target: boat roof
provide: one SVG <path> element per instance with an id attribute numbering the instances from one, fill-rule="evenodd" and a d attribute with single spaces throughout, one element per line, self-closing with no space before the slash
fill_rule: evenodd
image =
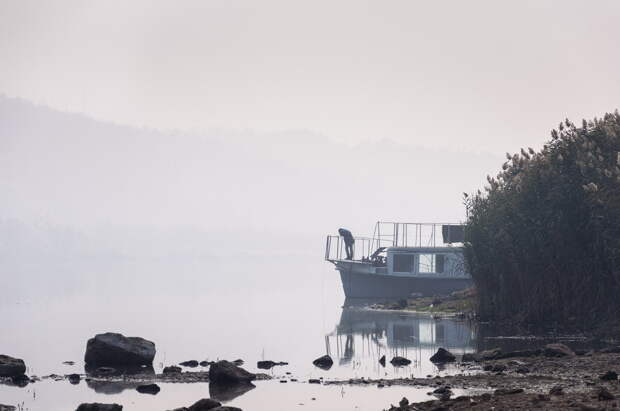
<path id="1" fill-rule="evenodd" d="M 460 253 L 464 250 L 462 246 L 440 246 L 438 247 L 390 247 L 386 248 L 386 252 L 405 252 L 428 253 Z"/>

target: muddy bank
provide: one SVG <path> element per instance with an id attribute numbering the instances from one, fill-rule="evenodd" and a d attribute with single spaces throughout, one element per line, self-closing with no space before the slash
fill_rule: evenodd
<path id="1" fill-rule="evenodd" d="M 431 297 L 415 297 L 386 302 L 379 302 L 368 305 L 368 308 L 380 310 L 398 310 L 425 313 L 450 314 L 471 317 L 474 315 L 475 299 L 475 291 L 472 287 L 464 290 L 456 291 L 448 295 L 439 295 Z"/>

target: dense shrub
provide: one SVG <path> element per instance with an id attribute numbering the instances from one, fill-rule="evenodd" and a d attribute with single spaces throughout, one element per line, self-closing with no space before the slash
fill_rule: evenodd
<path id="1" fill-rule="evenodd" d="M 481 192 L 465 197 L 467 213 L 466 242 L 466 258 L 477 288 L 479 314 L 486 319 L 508 319 L 518 322 L 537 324 L 561 323 L 579 326 L 595 320 L 615 320 L 620 311 L 620 115 L 616 112 L 584 123 L 579 128 L 567 120 L 551 133 L 551 139 L 540 152 L 529 149 L 513 155 L 507 154 L 507 160 L 497 178 L 488 177 L 488 186 Z"/>

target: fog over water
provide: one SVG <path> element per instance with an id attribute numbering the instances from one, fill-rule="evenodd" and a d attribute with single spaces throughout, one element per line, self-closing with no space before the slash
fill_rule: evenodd
<path id="1" fill-rule="evenodd" d="M 297 379 L 407 376 L 439 372 L 427 359 L 447 335 L 453 337 L 455 353 L 473 350 L 476 334 L 465 324 L 438 325 L 427 318 L 371 317 L 341 309 L 345 299 L 337 272 L 323 259 L 324 235 L 343 225 L 360 234 L 370 234 L 375 219 L 461 220 L 461 186 L 478 180 L 485 166 L 491 167 L 499 159 L 479 154 L 467 159 L 455 152 L 403 146 L 393 143 L 346 146 L 314 134 L 294 133 L 256 137 L 240 134 L 207 136 L 158 132 L 102 123 L 77 114 L 65 113 L 4 97 L 0 101 L 2 211 L 0 249 L 4 287 L 0 307 L 6 331 L 0 338 L 1 350 L 26 360 L 31 375 L 82 373 L 85 344 L 96 333 L 112 331 L 149 338 L 157 343 L 156 369 L 188 359 L 243 358 L 252 372 L 260 359 L 290 362 L 290 366 L 272 371 L 274 375 Z M 317 387 L 300 383 L 277 393 L 272 389 L 275 380 L 230 401 L 230 405 L 269 404 L 275 394 L 291 407 L 318 397 L 315 409 L 339 409 L 365 405 L 374 410 L 402 394 L 394 392 L 378 395 L 352 387 L 350 396 L 331 386 L 317 392 Z M 67 410 L 83 401 L 108 401 L 98 389 L 68 386 L 68 382 L 43 381 L 22 389 L 0 386 L 3 402 L 24 403 L 28 410 Z M 165 383 L 156 401 L 130 390 L 113 390 L 109 400 L 131 405 L 128 409 L 145 410 L 186 405 L 209 394 L 208 383 L 195 388 Z M 406 355 L 416 361 L 411 367 L 382 369 L 376 361 L 382 355 Z M 334 356 L 337 365 L 327 373 L 314 367 L 310 361 L 326 352 Z M 75 367 L 61 364 L 65 360 L 76 361 Z"/>

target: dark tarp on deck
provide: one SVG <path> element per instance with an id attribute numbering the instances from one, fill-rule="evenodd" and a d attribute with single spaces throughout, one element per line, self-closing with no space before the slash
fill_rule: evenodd
<path id="1" fill-rule="evenodd" d="M 464 225 L 442 225 L 442 235 L 444 243 L 451 243 L 464 242 Z"/>

